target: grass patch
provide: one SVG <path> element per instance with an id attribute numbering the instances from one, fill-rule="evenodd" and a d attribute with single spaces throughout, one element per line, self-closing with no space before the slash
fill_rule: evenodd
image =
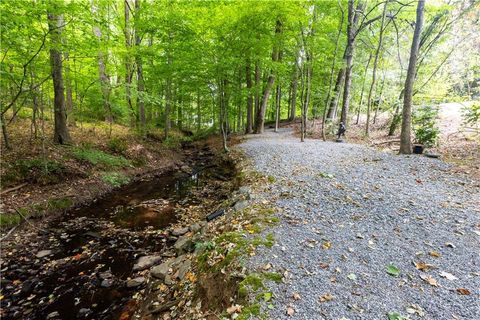
<path id="1" fill-rule="evenodd" d="M 99 150 L 88 148 L 75 148 L 72 154 L 76 159 L 80 161 L 89 163 L 95 166 L 100 166 L 110 168 L 131 166 L 131 162 L 122 156 L 115 156 L 104 152 Z"/>
<path id="2" fill-rule="evenodd" d="M 21 220 L 21 218 L 18 214 L 14 213 L 15 214 L 5 213 L 0 213 L 0 227 L 4 228 L 5 227 L 13 226 L 19 224 Z"/>
<path id="3" fill-rule="evenodd" d="M 130 181 L 129 177 L 124 174 L 120 172 L 104 172 L 101 177 L 104 182 L 116 188 L 126 184 L 130 182 Z"/>
<path id="4" fill-rule="evenodd" d="M 73 205 L 73 201 L 71 198 L 67 197 L 63 197 L 63 198 L 54 199 L 50 199 L 47 203 L 46 211 L 53 211 L 60 210 L 68 208 Z"/>
<path id="5" fill-rule="evenodd" d="M 66 169 L 61 163 L 47 159 L 37 158 L 29 159 L 18 160 L 14 162 L 2 177 L 2 183 L 4 187 L 23 182 L 37 183 L 43 185 L 45 185 L 59 182 L 66 173 Z"/>
<path id="6" fill-rule="evenodd" d="M 110 151 L 118 154 L 122 154 L 126 152 L 128 148 L 128 144 L 126 140 L 119 138 L 116 137 L 111 139 L 107 142 L 107 146 Z"/>

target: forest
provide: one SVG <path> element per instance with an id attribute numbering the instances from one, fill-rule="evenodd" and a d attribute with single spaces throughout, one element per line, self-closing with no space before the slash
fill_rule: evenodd
<path id="1" fill-rule="evenodd" d="M 427 236 L 432 246 L 442 243 L 442 249 L 479 248 L 480 224 L 478 220 L 480 159 L 480 0 L 95 0 L 5 0 L 0 2 L 0 101 L 1 147 L 0 228 L 2 232 L 2 285 L 0 296 L 0 318 L 13 319 L 261 319 L 271 318 L 348 319 L 364 312 L 365 319 L 393 319 L 442 318 L 447 310 L 452 319 L 476 319 L 478 315 L 478 274 L 449 291 L 457 293 L 454 300 L 439 294 L 427 308 L 428 294 L 404 306 L 393 297 L 390 304 L 382 302 L 390 287 L 414 286 L 411 273 L 420 272 L 421 285 L 447 290 L 429 274 L 443 258 L 439 278 L 454 282 L 455 264 L 463 262 L 461 273 L 470 274 L 479 261 L 465 252 L 453 257 L 437 248 L 426 249 L 415 240 L 411 247 L 427 253 L 421 260 L 404 246 L 408 229 L 416 240 Z M 342 229 L 346 224 L 357 242 L 371 234 L 368 249 L 384 235 L 388 246 L 364 260 L 350 257 L 354 267 L 345 280 L 353 291 L 367 288 L 360 266 L 371 258 L 386 271 L 389 285 L 370 295 L 376 307 L 358 307 L 353 293 L 344 297 L 332 288 L 345 265 L 333 265 L 358 249 Z M 331 254 L 330 260 L 314 255 L 305 258 L 307 276 L 310 257 L 320 260 L 320 273 L 330 271 L 329 282 L 313 288 L 310 282 L 292 285 L 292 274 L 301 252 L 288 241 L 302 239 L 302 247 L 317 248 Z M 323 237 L 316 239 L 286 227 L 302 224 Z M 394 222 L 371 222 L 366 216 L 379 212 Z M 424 221 L 435 223 L 445 222 L 435 234 Z M 462 233 L 462 239 L 451 240 L 453 228 Z M 400 261 L 390 248 L 401 248 Z M 330 221 L 328 228 L 312 216 Z M 324 313 L 310 308 L 319 303 Z M 400 243 L 388 236 L 406 237 Z M 385 200 L 397 192 L 398 199 Z M 370 280 L 378 284 L 377 273 Z M 254 262 L 242 264 L 249 256 Z"/>

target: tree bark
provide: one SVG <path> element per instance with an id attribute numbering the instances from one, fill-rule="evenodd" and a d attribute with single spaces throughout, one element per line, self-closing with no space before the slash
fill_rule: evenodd
<path id="1" fill-rule="evenodd" d="M 383 9 L 381 23 L 380 28 L 379 39 L 375 54 L 372 75 L 372 79 L 367 100 L 367 118 L 366 123 L 365 134 L 368 138 L 369 133 L 370 123 L 370 113 L 372 102 L 372 98 L 373 90 L 375 86 L 377 75 L 378 61 L 382 45 L 383 39 L 384 28 L 385 20 L 387 9 L 388 1 L 386 1 Z"/>
<path id="2" fill-rule="evenodd" d="M 327 120 L 334 121 L 336 117 L 339 99 L 341 90 L 342 90 L 345 77 L 345 68 L 341 68 L 338 72 L 333 92 L 334 92 L 332 99 L 330 101 L 329 107 L 327 115 Z"/>
<path id="3" fill-rule="evenodd" d="M 290 109 L 290 113 L 289 120 L 292 121 L 295 119 L 296 115 L 297 96 L 298 86 L 298 82 L 299 72 L 298 63 L 300 52 L 300 48 L 299 48 L 296 55 L 294 65 L 293 75 L 291 85 L 291 92 Z"/>
<path id="4" fill-rule="evenodd" d="M 255 133 L 264 133 L 264 127 L 265 113 L 267 108 L 269 96 L 275 80 L 275 74 L 274 70 L 270 70 L 270 74 L 268 77 L 267 82 L 262 98 L 257 115 L 257 120 L 255 126 Z M 275 44 L 273 49 L 272 56 L 272 61 L 276 63 L 279 59 L 280 53 L 280 44 Z M 275 34 L 277 37 L 282 31 L 282 25 L 281 21 L 277 19 L 276 23 Z"/>
<path id="5" fill-rule="evenodd" d="M 418 0 L 416 15 L 416 20 L 410 55 L 409 64 L 405 84 L 402 118 L 400 150 L 400 154 L 409 154 L 412 152 L 411 139 L 411 120 L 412 106 L 413 88 L 415 77 L 416 64 L 418 56 L 421 32 L 423 23 L 425 0 Z"/>
<path id="6" fill-rule="evenodd" d="M 253 132 L 253 102 L 252 83 L 251 64 L 249 59 L 247 59 L 246 66 L 246 75 L 247 97 L 247 104 L 246 125 L 246 134 L 249 134 Z"/>
<path id="7" fill-rule="evenodd" d="M 67 117 L 68 125 L 74 127 L 76 126 L 75 122 L 74 111 L 73 113 L 74 108 L 72 91 L 72 85 L 70 69 L 70 63 L 68 51 L 64 53 L 65 60 L 67 63 L 67 68 L 65 68 L 66 91 L 66 105 Z"/>
<path id="8" fill-rule="evenodd" d="M 280 118 L 281 100 L 281 88 L 279 84 L 277 84 L 276 89 L 276 96 L 275 107 L 276 105 L 275 112 L 275 127 L 274 131 L 277 132 L 278 132 Z"/>
<path id="9" fill-rule="evenodd" d="M 144 96 L 145 87 L 143 73 L 143 62 L 140 50 L 139 51 L 142 39 L 136 25 L 135 30 L 135 38 L 136 54 L 135 59 L 137 70 L 137 105 L 139 117 L 140 125 L 140 131 L 142 136 L 146 136 L 146 120 L 145 111 Z M 140 0 L 135 0 L 135 23 L 137 26 L 140 21 L 140 13 L 141 5 Z"/>
<path id="10" fill-rule="evenodd" d="M 108 74 L 107 76 L 105 61 L 105 54 L 101 48 L 97 54 L 97 58 L 99 77 L 104 107 L 105 116 L 105 120 L 111 124 L 113 121 L 110 102 L 110 80 Z M 99 47 L 101 46 L 102 38 L 102 32 L 99 26 L 93 26 L 93 32 L 96 37 L 98 41 Z M 99 16 L 98 9 L 92 1 L 92 12 L 95 16 Z"/>
<path id="11" fill-rule="evenodd" d="M 350 102 L 350 94 L 352 79 L 353 58 L 354 54 L 355 44 L 356 31 L 359 18 L 361 12 L 363 12 L 364 6 L 364 2 L 361 1 L 358 3 L 356 8 L 354 8 L 354 0 L 348 0 L 348 14 L 347 37 L 347 45 L 345 53 L 345 80 L 343 96 L 343 103 L 341 113 L 341 120 L 347 127 L 348 114 Z"/>
<path id="12" fill-rule="evenodd" d="M 359 106 L 357 112 L 356 124 L 358 125 L 361 111 L 363 105 L 363 101 L 365 85 L 367 76 L 368 68 L 370 64 L 372 56 L 372 54 L 370 54 L 368 59 L 367 64 L 365 68 L 363 80 L 361 93 Z"/>
<path id="13" fill-rule="evenodd" d="M 48 13 L 48 24 L 53 46 L 50 50 L 50 59 L 54 93 L 54 135 L 53 139 L 55 143 L 64 144 L 70 144 L 72 141 L 68 130 L 65 106 L 65 100 L 63 79 L 62 70 L 62 54 L 59 48 L 61 44 L 61 34 L 63 26 L 63 19 L 62 15 L 57 15 L 52 13 Z"/>
<path id="14" fill-rule="evenodd" d="M 130 20 L 130 6 L 128 0 L 124 0 L 124 17 L 125 27 L 124 31 L 126 52 L 125 57 L 125 97 L 126 101 L 131 113 L 131 121 L 133 126 L 136 121 L 137 116 L 135 111 L 133 105 L 131 97 L 131 86 L 133 75 L 133 70 L 132 63 L 130 57 L 130 50 L 132 41 L 131 37 Z"/>

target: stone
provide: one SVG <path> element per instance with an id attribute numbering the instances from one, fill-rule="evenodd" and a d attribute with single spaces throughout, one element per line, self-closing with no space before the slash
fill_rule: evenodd
<path id="1" fill-rule="evenodd" d="M 198 222 L 190 226 L 190 230 L 194 233 L 199 233 L 199 232 L 203 234 L 205 231 L 207 224 L 207 222 L 203 221 L 199 222 Z"/>
<path id="2" fill-rule="evenodd" d="M 101 287 L 108 288 L 112 286 L 114 281 L 113 279 L 103 279 L 101 283 Z"/>
<path id="3" fill-rule="evenodd" d="M 167 275 L 164 280 L 164 283 L 167 285 L 172 285 L 174 283 L 170 275 Z"/>
<path id="4" fill-rule="evenodd" d="M 104 279 L 108 279 L 113 277 L 113 274 L 111 272 L 107 271 L 105 272 L 99 273 L 99 277 L 104 280 Z"/>
<path id="5" fill-rule="evenodd" d="M 244 209 L 248 206 L 248 201 L 240 201 L 236 202 L 234 206 L 234 210 L 238 212 L 238 211 L 242 211 Z"/>
<path id="6" fill-rule="evenodd" d="M 170 260 L 152 268 L 150 272 L 154 277 L 159 279 L 164 280 L 168 274 L 170 269 L 171 264 Z"/>
<path id="7" fill-rule="evenodd" d="M 189 228 L 187 227 L 183 227 L 185 228 L 177 228 L 172 231 L 172 235 L 177 236 L 181 236 L 185 234 L 189 231 Z"/>
<path id="8" fill-rule="evenodd" d="M 191 262 L 190 260 L 186 260 L 179 266 L 178 270 L 178 274 L 177 276 L 179 280 L 183 280 L 186 274 L 189 270 L 191 266 Z"/>
<path id="9" fill-rule="evenodd" d="M 131 279 L 127 280 L 126 284 L 127 288 L 134 288 L 139 286 L 143 284 L 144 284 L 146 279 L 143 277 L 138 277 Z"/>
<path id="10" fill-rule="evenodd" d="M 53 319 L 60 316 L 60 315 L 58 311 L 54 311 L 54 312 L 49 313 L 46 318 L 47 319 Z"/>
<path id="11" fill-rule="evenodd" d="M 140 271 L 149 268 L 154 265 L 161 261 L 162 257 L 160 256 L 155 255 L 152 255 L 148 256 L 144 256 L 139 258 L 133 267 L 133 271 Z"/>
<path id="12" fill-rule="evenodd" d="M 187 236 L 183 236 L 179 238 L 174 245 L 174 248 L 178 256 L 184 253 L 188 253 L 193 251 L 194 249 L 194 244 L 192 240 L 188 237 Z"/>
<path id="13" fill-rule="evenodd" d="M 48 256 L 52 254 L 52 250 L 43 250 L 39 251 L 36 255 L 37 258 L 42 258 Z"/>
<path id="14" fill-rule="evenodd" d="M 79 317 L 83 317 L 86 316 L 92 312 L 90 309 L 86 308 L 81 308 L 78 313 Z"/>

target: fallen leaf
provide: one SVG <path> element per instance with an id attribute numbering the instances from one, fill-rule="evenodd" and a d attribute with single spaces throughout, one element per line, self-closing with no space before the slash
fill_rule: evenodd
<path id="1" fill-rule="evenodd" d="M 422 262 L 413 262 L 413 263 L 417 270 L 426 271 L 435 268 L 433 265 Z"/>
<path id="2" fill-rule="evenodd" d="M 264 297 L 263 297 L 265 302 L 267 302 L 271 300 L 273 295 L 271 292 L 266 292 L 264 293 Z"/>
<path id="3" fill-rule="evenodd" d="M 294 295 L 292 296 L 294 300 L 300 300 L 301 298 L 301 296 L 297 293 L 296 292 L 292 294 Z"/>
<path id="4" fill-rule="evenodd" d="M 463 288 L 459 288 L 455 290 L 461 295 L 469 295 L 472 293 L 467 289 Z"/>
<path id="5" fill-rule="evenodd" d="M 437 280 L 436 280 L 430 275 L 420 275 L 420 278 L 432 286 L 439 287 Z"/>
<path id="6" fill-rule="evenodd" d="M 273 266 L 269 263 L 268 263 L 263 266 L 263 270 L 268 270 Z"/>
<path id="7" fill-rule="evenodd" d="M 353 273 L 352 273 L 348 275 L 347 278 L 353 281 L 357 279 L 356 275 Z"/>
<path id="8" fill-rule="evenodd" d="M 453 243 L 447 242 L 449 243 L 445 243 L 446 246 L 452 248 L 456 248 L 456 247 Z"/>
<path id="9" fill-rule="evenodd" d="M 325 263 L 320 263 L 320 268 L 325 269 L 327 269 L 329 266 L 329 264 Z"/>
<path id="10" fill-rule="evenodd" d="M 429 255 L 433 257 L 439 258 L 441 255 L 439 252 L 435 251 L 431 251 L 430 250 Z"/>
<path id="11" fill-rule="evenodd" d="M 447 279 L 451 281 L 456 280 L 458 280 L 458 278 L 453 275 L 452 274 L 447 272 L 442 271 L 438 274 L 442 277 Z"/>
<path id="12" fill-rule="evenodd" d="M 329 293 L 327 293 L 323 295 L 319 298 L 320 302 L 324 302 L 333 300 L 334 297 Z"/>
<path id="13" fill-rule="evenodd" d="M 418 314 L 419 317 L 423 317 L 425 314 L 424 310 L 418 305 L 414 304 L 413 304 L 406 308 L 407 313 L 412 314 Z"/>
<path id="14" fill-rule="evenodd" d="M 235 305 L 233 305 L 226 310 L 229 315 L 232 315 L 230 314 L 241 312 L 242 306 L 237 304 Z"/>
<path id="15" fill-rule="evenodd" d="M 294 316 L 292 315 L 296 312 L 295 311 L 292 307 L 287 307 L 286 314 L 289 316 Z"/>
<path id="16" fill-rule="evenodd" d="M 403 316 L 400 314 L 396 312 L 391 312 L 387 314 L 388 318 L 388 320 L 408 320 L 408 318 Z"/>
<path id="17" fill-rule="evenodd" d="M 388 274 L 396 277 L 400 275 L 400 269 L 394 265 L 392 264 L 391 264 L 387 266 L 387 270 L 386 271 Z"/>
<path id="18" fill-rule="evenodd" d="M 322 246 L 323 249 L 327 250 L 331 248 L 331 242 L 329 241 L 327 241 L 323 243 Z"/>

